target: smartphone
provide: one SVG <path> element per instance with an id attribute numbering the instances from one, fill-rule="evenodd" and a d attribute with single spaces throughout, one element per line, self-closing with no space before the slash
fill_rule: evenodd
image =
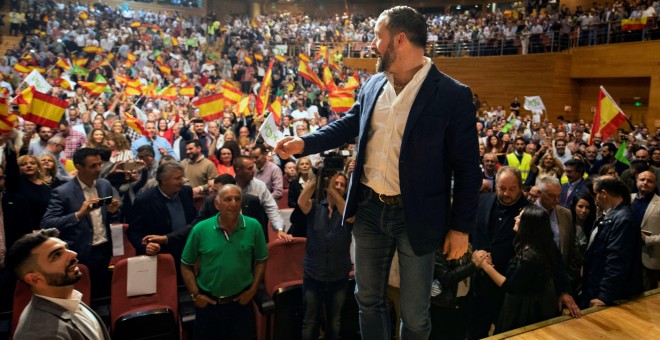
<path id="1" fill-rule="evenodd" d="M 108 205 L 112 202 L 113 196 L 107 196 L 109 197 L 100 198 L 98 202 L 93 204 L 92 205 L 92 209 L 94 209 L 98 207 L 102 207 Z"/>
<path id="2" fill-rule="evenodd" d="M 135 170 L 137 167 L 138 169 L 138 163 L 133 161 L 122 164 L 124 165 L 123 166 L 123 169 L 128 171 Z"/>

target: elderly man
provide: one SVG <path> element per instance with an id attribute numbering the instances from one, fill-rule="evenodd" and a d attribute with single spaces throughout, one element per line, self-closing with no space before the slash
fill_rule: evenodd
<path id="1" fill-rule="evenodd" d="M 640 259 L 641 249 L 641 241 L 638 227 L 634 227 L 633 216 L 628 203 L 629 191 L 623 182 L 610 176 L 604 176 L 599 178 L 594 182 L 593 187 L 596 197 L 596 204 L 603 212 L 603 216 L 596 220 L 584 259 L 583 268 L 582 294 L 580 298 L 580 303 L 582 308 L 600 305 L 611 305 L 617 300 L 630 297 L 642 291 L 641 263 Z"/>
<path id="2" fill-rule="evenodd" d="M 632 201 L 631 208 L 635 224 L 641 228 L 641 236 L 643 243 L 642 248 L 643 278 L 644 290 L 649 290 L 657 288 L 660 277 L 660 196 L 656 195 L 657 181 L 655 174 L 651 171 L 643 171 L 637 175 L 636 185 L 638 190 L 637 194 L 632 195 Z"/>
<path id="3" fill-rule="evenodd" d="M 252 308 L 249 303 L 255 294 L 264 274 L 267 256 L 266 242 L 259 221 L 241 214 L 241 187 L 229 184 L 222 187 L 218 192 L 215 203 L 219 213 L 215 216 L 199 223 L 193 227 L 185 246 L 181 260 L 181 272 L 186 286 L 196 307 L 196 314 L 194 330 L 195 339 L 217 339 L 219 330 L 227 339 L 251 339 L 253 334 Z M 194 266 L 199 261 L 199 269 L 196 276 Z"/>
<path id="4" fill-rule="evenodd" d="M 135 200 L 131 216 L 129 216 L 129 226 L 126 232 L 127 236 L 136 249 L 138 254 L 154 255 L 160 252 L 172 254 L 175 259 L 179 260 L 185 243 L 187 234 L 176 233 L 177 231 L 185 230 L 195 218 L 197 213 L 193 203 L 192 188 L 184 185 L 184 168 L 176 162 L 165 162 L 158 167 L 156 178 L 158 185 L 140 194 Z"/>
<path id="5" fill-rule="evenodd" d="M 535 204 L 547 212 L 550 218 L 550 222 L 554 240 L 561 253 L 564 265 L 567 266 L 569 261 L 575 253 L 575 228 L 572 215 L 570 210 L 559 205 L 561 190 L 561 186 L 559 180 L 555 177 L 549 176 L 541 178 L 538 182 L 538 186 L 540 190 L 541 194 Z"/>
<path id="6" fill-rule="evenodd" d="M 17 278 L 29 286 L 33 295 L 30 302 L 21 315 L 14 337 L 16 339 L 111 339 L 101 318 L 88 306 L 81 301 L 83 295 L 74 289 L 74 284 L 80 279 L 82 274 L 77 265 L 78 261 L 76 252 L 68 249 L 67 243 L 57 238 L 58 233 L 57 229 L 46 229 L 24 235 L 8 250 L 6 262 L 8 268 L 13 271 Z"/>
<path id="7" fill-rule="evenodd" d="M 145 129 L 151 137 L 143 136 L 139 138 L 132 142 L 131 147 L 135 157 L 138 157 L 138 150 L 141 146 L 148 145 L 153 149 L 154 153 L 155 161 L 159 162 L 162 156 L 169 155 L 173 156 L 176 160 L 180 160 L 176 156 L 169 142 L 164 138 L 157 135 L 156 123 L 152 121 L 147 121 L 145 124 Z"/>

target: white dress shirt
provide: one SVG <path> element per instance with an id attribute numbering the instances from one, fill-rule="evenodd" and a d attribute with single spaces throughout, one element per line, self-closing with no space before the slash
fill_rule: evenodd
<path id="1" fill-rule="evenodd" d="M 413 78 L 397 96 L 393 84 L 393 74 L 386 72 L 385 75 L 389 80 L 385 85 L 376 102 L 367 139 L 365 164 L 361 182 L 380 194 L 391 195 L 400 195 L 399 168 L 399 158 L 403 135 L 411 107 L 432 65 L 430 58 L 424 57 L 423 67 L 415 74 Z"/>
<path id="2" fill-rule="evenodd" d="M 100 245 L 108 241 L 102 215 L 101 208 L 97 208 L 89 212 L 93 227 L 93 233 L 92 246 Z M 77 177 L 76 178 L 80 184 L 84 194 L 85 200 L 87 200 L 93 197 L 99 198 L 98 193 L 96 187 L 96 182 L 95 180 L 90 188 Z"/>

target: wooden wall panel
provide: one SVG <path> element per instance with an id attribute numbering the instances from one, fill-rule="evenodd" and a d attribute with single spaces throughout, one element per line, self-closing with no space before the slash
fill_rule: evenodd
<path id="1" fill-rule="evenodd" d="M 570 75 L 574 78 L 604 78 L 627 77 L 648 77 L 655 71 L 660 71 L 660 40 L 643 42 L 627 43 L 575 48 L 571 50 L 574 62 L 573 62 Z"/>

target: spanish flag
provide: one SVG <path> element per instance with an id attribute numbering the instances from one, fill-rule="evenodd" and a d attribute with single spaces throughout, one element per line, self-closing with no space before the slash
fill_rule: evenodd
<path id="1" fill-rule="evenodd" d="M 78 66 L 83 67 L 88 63 L 89 59 L 87 58 L 73 58 L 72 62 L 74 63 L 72 64 Z"/>
<path id="2" fill-rule="evenodd" d="M 9 107 L 8 102 L 6 97 L 0 96 L 0 134 L 8 133 L 11 132 L 15 124 L 18 119 L 17 115 L 9 113 Z"/>
<path id="3" fill-rule="evenodd" d="M 19 111 L 23 117 L 30 112 L 30 106 L 32 102 L 34 90 L 34 85 L 26 88 L 18 95 L 14 98 L 13 103 L 18 105 Z"/>
<path id="4" fill-rule="evenodd" d="M 333 111 L 338 112 L 346 112 L 352 107 L 355 102 L 352 91 L 351 92 L 343 91 L 336 91 L 328 94 L 328 98 L 330 106 L 332 107 Z"/>
<path id="5" fill-rule="evenodd" d="M 73 91 L 74 89 L 74 85 L 73 81 L 69 78 L 69 74 L 64 73 L 66 74 L 62 74 L 60 78 L 56 79 L 55 82 L 62 88 L 67 90 L 68 91 Z"/>
<path id="6" fill-rule="evenodd" d="M 122 74 L 116 74 L 115 77 L 116 83 L 120 86 L 125 86 L 130 78 L 126 75 Z"/>
<path id="7" fill-rule="evenodd" d="M 240 101 L 243 94 L 239 88 L 235 85 L 229 81 L 225 81 L 221 87 L 222 91 L 220 92 L 224 95 L 225 102 L 231 105 L 238 103 Z"/>
<path id="8" fill-rule="evenodd" d="M 589 146 L 593 144 L 593 136 L 598 133 L 602 134 L 602 139 L 605 140 L 621 126 L 625 122 L 629 120 L 624 113 L 618 106 L 602 85 L 600 88 L 599 97 L 589 142 Z"/>
<path id="9" fill-rule="evenodd" d="M 142 86 L 140 87 L 143 94 L 148 97 L 151 98 L 157 99 L 158 98 L 158 94 L 156 90 L 156 85 L 152 83 L 152 84 L 146 86 Z"/>
<path id="10" fill-rule="evenodd" d="M 327 60 L 328 52 L 327 46 L 319 46 L 317 57 L 317 59 L 322 58 L 325 60 Z"/>
<path id="11" fill-rule="evenodd" d="M 179 93 L 180 95 L 192 98 L 195 96 L 195 87 L 191 85 L 189 85 L 180 88 Z"/>
<path id="12" fill-rule="evenodd" d="M 137 56 L 134 54 L 130 52 L 128 52 L 127 55 L 127 59 L 125 63 L 125 67 L 130 68 L 137 60 Z"/>
<path id="13" fill-rule="evenodd" d="M 256 110 L 257 115 L 262 115 L 264 110 L 265 110 L 268 103 L 271 90 L 272 74 L 272 70 L 274 63 L 274 59 L 271 59 L 269 66 L 265 75 L 263 79 L 262 84 L 259 90 L 259 94 L 257 98 L 255 110 Z"/>
<path id="14" fill-rule="evenodd" d="M 115 54 L 110 52 L 106 54 L 108 55 L 106 56 L 107 60 L 111 61 L 115 59 Z"/>
<path id="15" fill-rule="evenodd" d="M 86 20 L 89 16 L 87 12 L 83 10 L 79 15 L 79 16 L 82 20 Z"/>
<path id="16" fill-rule="evenodd" d="M 158 93 L 158 97 L 165 100 L 171 101 L 175 101 L 177 98 L 177 93 L 176 88 L 171 85 L 168 85 L 167 87 L 162 90 Z"/>
<path id="17" fill-rule="evenodd" d="M 135 28 L 139 28 L 141 25 L 141 23 L 137 21 L 133 22 L 130 25 L 130 27 Z"/>
<path id="18" fill-rule="evenodd" d="M 135 131 L 142 135 L 147 137 L 148 138 L 152 138 L 145 128 L 144 127 L 141 121 L 130 114 L 125 112 L 124 114 L 125 114 L 126 119 L 125 121 L 127 125 Z"/>
<path id="19" fill-rule="evenodd" d="M 33 70 L 32 69 L 22 64 L 18 63 L 16 63 L 13 68 L 15 72 L 25 74 L 29 73 Z"/>
<path id="20" fill-rule="evenodd" d="M 97 54 L 103 53 L 103 49 L 101 47 L 95 46 L 87 46 L 83 48 L 83 52 Z"/>
<path id="21" fill-rule="evenodd" d="M 350 77 L 348 79 L 344 87 L 345 90 L 353 90 L 357 89 L 360 85 L 358 76 L 357 72 L 353 72 L 355 73 Z"/>
<path id="22" fill-rule="evenodd" d="M 142 94 L 142 87 L 139 78 L 134 78 L 136 79 L 128 79 L 125 83 L 125 88 L 124 92 L 127 96 L 128 95 L 138 96 Z"/>
<path id="23" fill-rule="evenodd" d="M 108 66 L 110 66 L 110 61 L 108 59 L 104 59 L 94 66 L 95 67 L 90 68 L 90 70 L 93 70 L 97 68 Z"/>
<path id="24" fill-rule="evenodd" d="M 621 22 L 621 30 L 624 31 L 642 30 L 646 28 L 648 18 L 633 18 L 629 19 L 622 19 Z"/>
<path id="25" fill-rule="evenodd" d="M 276 53 L 275 58 L 275 60 L 281 63 L 284 63 L 286 61 L 286 57 L 282 55 L 277 55 Z"/>
<path id="26" fill-rule="evenodd" d="M 55 97 L 44 94 L 37 91 L 33 91 L 33 98 L 30 107 L 30 112 L 24 116 L 24 119 L 39 125 L 47 126 L 53 129 L 57 128 L 68 105 L 68 102 Z"/>
<path id="27" fill-rule="evenodd" d="M 64 58 L 59 58 L 57 62 L 56 61 L 56 66 L 57 66 L 66 71 L 68 71 L 71 69 L 71 65 L 68 59 Z"/>
<path id="28" fill-rule="evenodd" d="M 254 53 L 254 59 L 256 59 L 258 61 L 263 61 L 263 59 L 264 59 L 262 54 L 256 53 Z"/>
<path id="29" fill-rule="evenodd" d="M 249 105 L 250 97 L 251 96 L 245 96 L 236 104 L 235 109 L 236 113 L 241 114 L 244 116 L 248 116 L 251 114 Z"/>
<path id="30" fill-rule="evenodd" d="M 171 71 L 172 72 L 171 68 L 167 66 L 163 63 L 159 63 L 158 66 L 161 72 L 166 75 L 171 75 Z"/>
<path id="31" fill-rule="evenodd" d="M 337 90 L 337 87 L 334 81 L 334 79 L 332 73 L 328 67 L 329 66 L 325 66 L 324 68 L 323 75 L 323 82 L 325 86 L 325 87 L 329 92 L 333 92 Z"/>
<path id="32" fill-rule="evenodd" d="M 302 53 L 299 54 L 299 59 L 304 62 L 306 63 L 310 61 L 311 59 L 311 57 L 309 55 Z"/>
<path id="33" fill-rule="evenodd" d="M 107 83 L 99 83 L 82 81 L 78 81 L 77 84 L 87 91 L 90 96 L 95 97 L 99 96 L 104 92 L 106 87 L 107 87 Z"/>
<path id="34" fill-rule="evenodd" d="M 251 65 L 253 63 L 253 59 L 251 57 L 247 56 L 246 57 L 245 55 L 244 60 L 248 65 Z"/>
<path id="35" fill-rule="evenodd" d="M 282 105 L 281 100 L 278 96 L 277 100 L 273 101 L 270 105 L 269 107 L 269 111 L 274 115 L 274 119 L 276 123 L 279 127 L 280 123 L 280 121 L 282 114 Z"/>
<path id="36" fill-rule="evenodd" d="M 223 117 L 224 113 L 224 102 L 222 94 L 215 94 L 201 98 L 200 98 L 192 103 L 195 106 L 199 108 L 199 116 L 205 121 L 211 121 L 219 119 Z"/>
<path id="37" fill-rule="evenodd" d="M 298 71 L 301 76 L 314 84 L 321 89 L 325 88 L 324 87 L 323 83 L 316 74 L 311 69 L 307 63 L 301 60 L 299 64 L 299 67 Z"/>

